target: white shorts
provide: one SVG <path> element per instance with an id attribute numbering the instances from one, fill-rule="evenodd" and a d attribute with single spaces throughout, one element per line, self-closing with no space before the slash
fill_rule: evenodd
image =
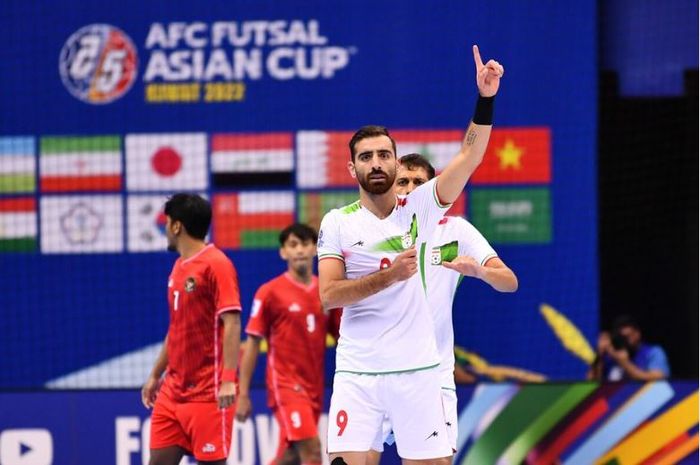
<path id="1" fill-rule="evenodd" d="M 329 453 L 369 451 L 382 429 L 382 423 L 385 417 L 394 433 L 399 457 L 406 459 L 425 459 L 447 457 L 452 455 L 443 409 L 439 378 L 436 374 L 436 369 L 425 370 L 393 374 L 367 375 L 344 373 L 335 373 L 333 391 L 330 404 L 327 447 Z"/>
<path id="2" fill-rule="evenodd" d="M 449 443 L 454 454 L 457 450 L 458 424 L 457 398 L 456 391 L 446 388 L 442 388 L 442 400 Z M 383 444 L 392 445 L 395 440 L 391 424 L 386 416 L 382 423 L 381 432 L 375 437 L 371 449 L 382 453 L 384 448 Z"/>

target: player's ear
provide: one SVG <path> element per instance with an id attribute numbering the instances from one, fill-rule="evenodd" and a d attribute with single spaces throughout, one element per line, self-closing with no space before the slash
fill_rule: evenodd
<path id="1" fill-rule="evenodd" d="M 280 247 L 279 250 L 279 255 L 282 260 L 287 261 L 287 255 L 284 248 L 282 247 Z"/>
<path id="2" fill-rule="evenodd" d="M 356 178 L 357 177 L 356 174 L 354 162 L 350 161 L 349 161 L 347 165 L 347 168 L 352 178 Z"/>

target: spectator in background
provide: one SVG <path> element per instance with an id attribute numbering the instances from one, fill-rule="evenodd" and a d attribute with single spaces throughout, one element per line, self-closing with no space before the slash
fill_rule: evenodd
<path id="1" fill-rule="evenodd" d="M 588 375 L 589 379 L 595 379 L 601 381 L 618 381 L 622 380 L 651 381 L 670 377 L 670 370 L 666 355 L 663 349 L 659 346 L 644 343 L 640 326 L 634 318 L 628 315 L 621 315 L 614 321 L 612 334 L 608 332 L 603 332 L 599 335 L 597 356 Z"/>

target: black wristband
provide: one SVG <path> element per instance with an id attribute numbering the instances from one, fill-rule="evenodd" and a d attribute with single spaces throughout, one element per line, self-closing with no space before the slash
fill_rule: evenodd
<path id="1" fill-rule="evenodd" d="M 476 105 L 474 115 L 472 120 L 474 124 L 483 125 L 493 125 L 493 112 L 494 102 L 495 96 L 489 97 L 483 97 L 479 95 Z"/>

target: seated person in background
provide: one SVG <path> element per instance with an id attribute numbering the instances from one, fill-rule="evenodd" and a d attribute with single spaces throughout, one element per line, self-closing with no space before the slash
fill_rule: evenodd
<path id="1" fill-rule="evenodd" d="M 663 349 L 657 345 L 650 345 L 643 342 L 641 328 L 634 318 L 628 315 L 621 315 L 614 321 L 612 334 L 604 331 L 599 335 L 597 356 L 588 374 L 588 378 L 600 381 L 618 381 L 622 380 L 651 381 L 670 377 L 670 370 L 666 355 Z"/>

